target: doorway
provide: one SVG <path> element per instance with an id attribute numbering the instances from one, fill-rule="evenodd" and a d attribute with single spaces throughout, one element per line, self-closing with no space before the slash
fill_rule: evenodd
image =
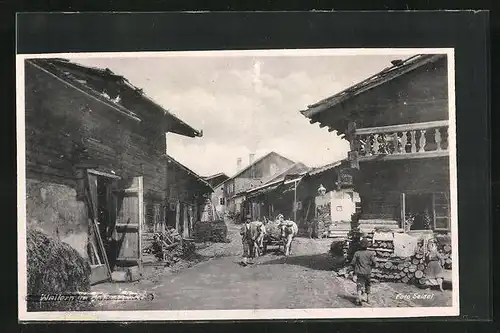
<path id="1" fill-rule="evenodd" d="M 402 208 L 406 219 L 412 221 L 409 230 L 448 230 L 450 227 L 450 216 L 449 211 L 450 209 L 449 194 L 445 192 L 423 192 L 419 193 L 408 193 L 402 194 Z"/>
<path id="2" fill-rule="evenodd" d="M 433 210 L 432 206 L 433 202 L 433 198 L 432 193 L 411 193 L 406 195 L 406 203 L 405 201 L 406 212 L 405 216 L 410 217 L 412 221 L 411 225 L 409 230 L 428 230 L 432 229 L 433 214 Z"/>

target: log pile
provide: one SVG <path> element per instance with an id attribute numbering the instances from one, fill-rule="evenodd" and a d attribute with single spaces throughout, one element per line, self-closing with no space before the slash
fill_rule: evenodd
<path id="1" fill-rule="evenodd" d="M 206 241 L 219 243 L 222 242 L 227 242 L 227 230 L 228 232 L 227 226 L 223 220 L 217 220 L 213 221 L 200 222 L 196 223 L 194 227 L 194 237 L 197 241 L 202 242 Z"/>
<path id="2" fill-rule="evenodd" d="M 166 264 L 167 265 L 178 262 L 180 259 L 187 258 L 195 252 L 195 244 L 191 240 L 185 239 L 174 229 L 171 229 L 163 232 L 154 233 L 151 243 L 143 249 L 144 254 L 153 254 L 158 261 Z"/>
<path id="3" fill-rule="evenodd" d="M 351 229 L 348 234 L 347 239 L 344 244 L 344 248 L 343 251 L 345 259 L 350 262 L 352 260 L 354 253 L 360 249 L 360 241 L 363 236 L 363 234 L 360 229 L 359 226 L 358 226 Z"/>
<path id="4" fill-rule="evenodd" d="M 450 236 L 445 236 L 437 235 L 436 238 L 437 247 L 438 251 L 441 255 L 444 261 L 444 265 L 443 268 L 446 269 L 452 269 L 452 253 L 451 240 Z"/>

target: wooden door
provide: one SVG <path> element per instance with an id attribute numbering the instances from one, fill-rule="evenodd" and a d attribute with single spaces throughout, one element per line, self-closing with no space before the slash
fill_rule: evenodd
<path id="1" fill-rule="evenodd" d="M 119 181 L 118 187 L 115 191 L 116 220 L 114 237 L 116 242 L 116 262 L 118 266 L 125 263 L 137 263 L 142 274 L 142 242 L 141 238 L 142 234 L 142 228 L 144 221 L 143 188 L 143 177 L 139 176 L 127 180 Z"/>
<path id="2" fill-rule="evenodd" d="M 88 208 L 89 220 L 89 241 L 88 246 L 91 271 L 90 281 L 92 285 L 100 282 L 107 281 L 111 278 L 111 273 L 107 255 L 100 230 L 100 222 L 98 219 L 98 206 L 97 197 L 98 199 L 97 183 L 98 179 L 96 175 L 92 174 L 87 171 L 81 171 L 86 174 L 81 176 L 85 178 L 85 196 Z"/>

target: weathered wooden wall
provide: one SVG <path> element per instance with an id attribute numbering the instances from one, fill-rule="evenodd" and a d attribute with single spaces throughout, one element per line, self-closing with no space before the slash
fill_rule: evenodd
<path id="1" fill-rule="evenodd" d="M 355 178 L 355 185 L 360 194 L 363 215 L 362 217 L 367 219 L 374 218 L 387 218 L 399 220 L 401 215 L 400 199 L 401 193 L 405 193 L 420 192 L 424 193 L 437 192 L 449 192 L 450 188 L 449 161 L 448 157 L 440 157 L 438 158 L 411 159 L 392 161 L 368 162 L 363 162 L 360 166 L 360 170 Z"/>
<path id="2" fill-rule="evenodd" d="M 74 165 L 85 161 L 89 157 L 99 165 L 99 169 L 108 172 L 114 171 L 116 175 L 126 178 L 142 175 L 144 179 L 144 197 L 159 200 L 165 199 L 166 179 L 166 171 L 164 151 L 152 149 L 150 144 L 154 138 L 150 137 L 140 123 L 126 117 L 100 102 L 63 83 L 52 76 L 27 64 L 26 69 L 26 149 L 28 178 L 39 177 L 34 175 L 51 176 L 50 181 L 74 184 Z"/>
<path id="3" fill-rule="evenodd" d="M 150 216 L 157 208 L 151 204 L 160 204 L 161 216 L 165 216 L 167 184 L 167 160 L 165 154 L 164 138 L 158 141 L 158 130 L 146 124 L 155 120 L 149 119 L 138 122 L 119 113 L 109 106 L 79 91 L 46 72 L 28 63 L 25 67 L 26 83 L 25 97 L 26 129 L 26 157 L 28 188 L 28 224 L 37 225 L 51 233 L 58 232 L 68 238 L 81 238 L 81 232 L 89 226 L 86 215 L 81 212 L 83 202 L 76 198 L 75 164 L 91 161 L 97 165 L 96 169 L 109 173 L 113 173 L 123 178 L 129 178 L 142 175 L 144 179 L 144 201 Z M 65 214 L 71 214 L 71 220 L 61 216 L 57 219 L 47 217 L 50 212 L 59 210 L 61 202 L 71 202 L 65 209 Z M 183 183 L 181 175 L 174 173 L 169 181 L 173 184 L 180 183 L 177 188 L 189 190 L 190 182 Z M 53 198 L 46 202 L 40 199 L 40 189 L 45 189 L 52 193 Z M 184 193 L 179 199 L 186 201 Z M 155 116 L 162 117 L 157 112 Z"/>

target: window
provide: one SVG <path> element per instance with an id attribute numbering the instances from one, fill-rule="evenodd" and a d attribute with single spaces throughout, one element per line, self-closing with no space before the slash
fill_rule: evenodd
<path id="1" fill-rule="evenodd" d="M 224 197 L 220 197 L 219 200 L 219 205 L 224 205 L 225 203 Z"/>
<path id="2" fill-rule="evenodd" d="M 434 225 L 435 229 L 441 230 L 445 229 L 445 230 L 450 228 L 450 209 L 449 201 L 447 193 L 441 193 L 434 193 L 433 196 L 434 218 Z"/>

